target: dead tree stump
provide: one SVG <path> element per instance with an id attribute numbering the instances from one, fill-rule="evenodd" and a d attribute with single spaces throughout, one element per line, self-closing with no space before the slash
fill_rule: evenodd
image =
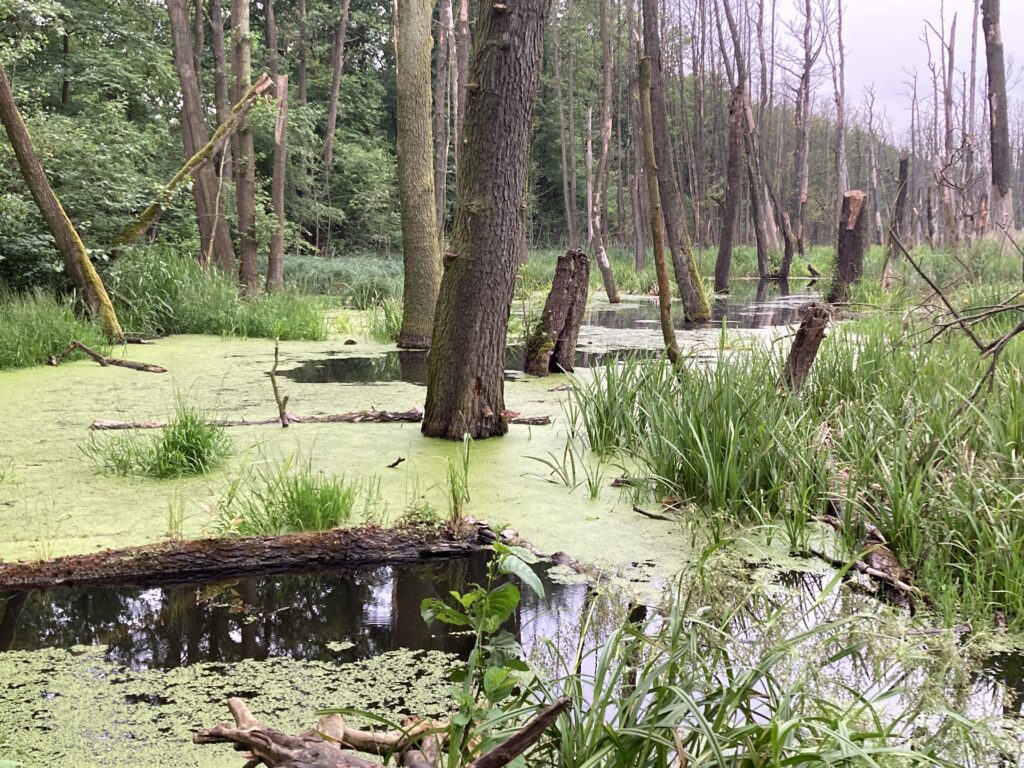
<path id="1" fill-rule="evenodd" d="M 803 308 L 802 322 L 793 343 L 783 371 L 781 384 L 793 392 L 799 391 L 809 374 L 824 336 L 831 313 L 829 306 L 818 302 L 811 302 Z"/>
<path id="2" fill-rule="evenodd" d="M 589 288 L 589 259 L 582 250 L 569 250 L 559 258 L 551 289 L 547 298 L 542 316 L 528 336 L 526 341 L 525 372 L 532 375 L 542 376 L 561 371 L 570 372 L 574 370 L 575 348 L 586 304 Z"/>
<path id="3" fill-rule="evenodd" d="M 828 295 L 828 301 L 832 303 L 846 301 L 848 297 L 849 287 L 862 278 L 864 253 L 868 243 L 868 235 L 866 203 L 867 194 L 859 190 L 850 190 L 844 196 L 840 218 L 837 251 L 832 285 Z"/>

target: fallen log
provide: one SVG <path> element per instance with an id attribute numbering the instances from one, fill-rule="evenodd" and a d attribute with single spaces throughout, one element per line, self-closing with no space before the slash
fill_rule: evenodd
<path id="1" fill-rule="evenodd" d="M 794 393 L 799 391 L 808 377 L 822 341 L 832 313 L 828 305 L 817 302 L 811 302 L 802 309 L 802 321 L 788 355 L 780 383 Z"/>
<path id="2" fill-rule="evenodd" d="M 336 713 L 322 717 L 316 727 L 298 736 L 293 736 L 264 725 L 255 718 L 240 698 L 230 698 L 227 704 L 235 723 L 224 723 L 194 733 L 193 742 L 199 745 L 229 743 L 243 753 L 247 766 L 265 765 L 271 768 L 299 767 L 310 768 L 378 768 L 379 764 L 345 750 L 354 750 L 379 756 L 401 756 L 400 763 L 411 768 L 438 768 L 445 725 L 420 718 L 406 718 L 402 729 L 385 732 L 362 731 L 349 728 Z M 524 727 L 502 744 L 469 764 L 468 768 L 502 768 L 535 744 L 557 717 L 569 708 L 570 700 L 562 699 L 533 717 Z"/>
<path id="3" fill-rule="evenodd" d="M 569 250 L 559 258 L 554 278 L 542 315 L 527 338 L 524 371 L 534 376 L 546 376 L 550 373 L 573 372 L 574 368 L 576 344 L 587 301 L 589 286 L 589 260 L 582 250 Z"/>
<path id="4" fill-rule="evenodd" d="M 63 557 L 45 561 L 0 563 L 0 590 L 18 591 L 62 586 L 99 586 L 117 584 L 143 586 L 187 585 L 249 576 L 335 567 L 339 568 L 463 557 L 486 548 L 496 537 L 485 524 L 468 524 L 458 534 L 444 529 L 438 531 L 415 527 L 387 529 L 369 526 L 299 534 L 170 541 L 139 547 Z"/>
<path id="5" fill-rule="evenodd" d="M 424 415 L 421 410 L 415 408 L 408 411 L 380 411 L 374 410 L 322 415 L 301 416 L 288 412 L 285 415 L 289 424 L 314 423 L 420 423 Z M 127 421 L 96 419 L 89 425 L 92 430 L 158 429 L 167 426 L 169 422 L 164 420 L 149 420 Z M 231 427 L 256 426 L 282 423 L 282 415 L 273 417 L 257 419 L 209 419 L 206 423 L 214 426 Z M 521 417 L 516 414 L 508 414 L 507 422 L 511 424 L 536 426 L 551 425 L 550 416 Z"/>
<path id="6" fill-rule="evenodd" d="M 157 365 L 116 358 L 107 357 L 77 340 L 72 342 L 58 355 L 49 357 L 49 364 L 56 367 L 68 355 L 74 351 L 81 351 L 103 367 L 114 366 L 123 367 L 144 372 L 157 373 L 164 373 L 168 370 Z"/>

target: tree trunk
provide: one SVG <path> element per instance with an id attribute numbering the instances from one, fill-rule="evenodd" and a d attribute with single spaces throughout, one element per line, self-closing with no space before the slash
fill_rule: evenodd
<path id="1" fill-rule="evenodd" d="M 284 243 L 286 219 L 285 214 L 285 189 L 288 147 L 287 142 L 288 75 L 279 75 L 275 80 L 278 103 L 278 113 L 275 125 L 274 141 L 273 171 L 271 192 L 272 204 L 277 223 L 276 228 L 271 238 L 266 285 L 268 292 L 281 290 L 284 286 Z"/>
<path id="2" fill-rule="evenodd" d="M 589 245 L 591 252 L 596 257 L 609 303 L 619 303 L 620 297 L 610 265 L 606 249 L 606 234 L 607 224 L 604 203 L 606 199 L 607 191 L 604 181 L 608 172 L 612 126 L 612 57 L 610 33 L 607 17 L 607 8 L 608 0 L 600 0 L 600 32 L 602 43 L 602 62 L 603 79 L 600 136 L 601 142 L 595 178 L 592 182 L 588 171 L 588 196 L 593 188 L 590 213 L 591 230 Z M 590 140 L 590 112 L 588 112 L 588 143 Z"/>
<path id="3" fill-rule="evenodd" d="M 837 253 L 832 283 L 827 300 L 832 303 L 846 301 L 849 295 L 849 287 L 860 280 L 863 272 L 863 257 L 868 244 L 868 215 L 866 203 L 867 194 L 858 190 L 851 190 L 844 195 L 842 210 L 840 216 Z"/>
<path id="4" fill-rule="evenodd" d="M 890 223 L 888 245 L 882 271 L 882 287 L 887 290 L 892 280 L 890 272 L 891 265 L 898 253 L 898 243 L 902 242 L 906 216 L 906 206 L 908 194 L 910 157 L 907 153 L 903 153 L 900 158 L 899 165 L 897 194 Z"/>
<path id="5" fill-rule="evenodd" d="M 252 128 L 247 118 L 237 133 L 236 180 L 236 204 L 239 239 L 239 280 L 243 293 L 253 296 L 258 290 L 259 277 L 257 265 L 255 218 L 255 158 Z M 231 16 L 232 22 L 234 101 L 241 101 L 251 84 L 250 0 L 232 0 Z"/>
<path id="6" fill-rule="evenodd" d="M 466 88 L 469 82 L 469 56 L 472 45 L 469 22 L 469 0 L 459 0 L 456 66 L 454 70 L 457 74 L 458 85 L 453 88 L 453 97 L 455 104 L 454 134 L 456 182 L 457 187 L 460 173 L 463 142 L 462 140 L 467 92 Z"/>
<path id="7" fill-rule="evenodd" d="M 229 96 L 227 67 L 225 50 L 223 13 L 220 0 L 210 0 L 208 7 L 211 35 L 211 47 L 214 63 L 215 106 L 218 123 L 222 125 L 229 119 L 231 102 Z M 222 151 L 222 157 L 217 170 L 220 180 L 233 178 L 232 146 L 228 143 Z M 234 260 L 232 256 L 232 270 Z"/>
<path id="8" fill-rule="evenodd" d="M 573 211 L 573 220 L 577 222 L 577 169 L 575 123 L 575 93 L 574 70 L 574 39 L 573 16 L 574 4 L 573 0 L 568 0 L 567 7 L 567 28 L 568 32 L 567 49 L 568 129 L 569 163 L 569 184 L 570 200 Z M 578 240 L 570 240 L 569 247 L 576 248 L 580 245 Z M 576 229 L 578 238 L 578 225 Z"/>
<path id="9" fill-rule="evenodd" d="M 339 107 L 340 90 L 344 64 L 345 36 L 347 31 L 350 5 L 350 0 L 343 0 L 340 19 L 336 31 L 331 56 L 332 77 L 324 138 L 323 159 L 324 186 L 329 195 L 331 173 L 333 165 L 333 154 Z"/>
<path id="10" fill-rule="evenodd" d="M 4 69 L 0 62 L 0 117 L 15 154 L 20 170 L 28 188 L 45 221 L 58 250 L 63 258 L 67 272 L 92 315 L 98 318 L 104 333 L 111 342 L 121 341 L 124 335 L 104 286 L 90 259 L 82 241 L 49 184 L 42 166 L 36 154 L 29 134 L 15 103 L 12 91 Z"/>
<path id="11" fill-rule="evenodd" d="M 1012 162 L 1009 131 L 1006 74 L 1003 45 L 1000 26 L 1000 0 L 982 0 L 982 21 L 985 38 L 988 79 L 988 94 L 991 135 L 991 161 L 990 220 L 994 222 L 1000 242 L 1005 245 L 1007 238 L 1003 236 L 1004 231 L 1014 229 L 1014 218 L 1012 184 Z"/>
<path id="12" fill-rule="evenodd" d="M 634 0 L 626 0 L 628 51 L 628 120 L 630 131 L 630 147 L 632 152 L 633 170 L 629 180 L 629 185 L 634 237 L 634 268 L 639 273 L 644 267 L 646 253 L 645 222 L 649 219 L 645 215 L 645 204 L 646 180 L 644 175 L 638 75 L 639 69 L 639 58 L 637 50 L 639 43 L 635 20 Z"/>
<path id="13" fill-rule="evenodd" d="M 550 373 L 573 372 L 578 334 L 585 310 L 589 291 L 589 261 L 585 253 L 579 250 L 571 250 L 559 257 L 552 284 L 541 317 L 527 339 L 524 372 L 537 376 L 546 376 Z"/>
<path id="14" fill-rule="evenodd" d="M 265 16 L 265 24 L 266 50 L 268 69 L 271 77 L 276 83 L 279 72 L 279 50 L 277 28 L 274 9 L 274 0 L 264 0 Z"/>
<path id="15" fill-rule="evenodd" d="M 692 254 L 685 224 L 685 216 L 672 160 L 664 82 L 662 72 L 660 34 L 658 26 L 657 0 L 642 0 L 645 52 L 651 66 L 651 83 L 650 92 L 653 135 L 662 208 L 662 219 L 672 257 L 676 279 L 686 316 L 690 320 L 701 322 L 711 320 L 710 308 Z"/>
<path id="16" fill-rule="evenodd" d="M 531 122 L 543 48 L 547 0 L 520 0 L 507 6 L 481 1 L 478 11 L 474 55 L 464 129 L 464 148 L 452 240 L 452 252 L 446 259 L 434 326 L 423 431 L 428 436 L 461 439 L 465 432 L 477 439 L 505 434 L 508 425 L 502 420 L 504 359 L 508 316 L 512 301 L 521 229 Z"/>
<path id="17" fill-rule="evenodd" d="M 824 336 L 831 314 L 830 308 L 823 303 L 813 302 L 804 307 L 802 320 L 786 361 L 782 377 L 782 385 L 795 393 L 801 389 L 809 374 Z"/>
<path id="18" fill-rule="evenodd" d="M 803 48 L 803 64 L 796 95 L 795 114 L 794 184 L 791 211 L 791 223 L 795 236 L 795 246 L 802 256 L 805 252 L 804 231 L 805 210 L 808 198 L 809 182 L 809 161 L 811 124 L 810 105 L 810 93 L 812 85 L 812 69 L 814 61 L 814 54 L 812 50 L 812 34 L 813 16 L 811 0 L 805 0 L 804 6 Z M 787 279 L 791 260 L 784 260 L 778 276 Z M 791 247 L 787 243 L 787 251 Z"/>
<path id="19" fill-rule="evenodd" d="M 737 226 L 742 188 L 740 170 L 742 155 L 743 114 L 745 97 L 743 87 L 738 85 L 733 91 L 730 109 L 730 114 L 725 199 L 718 251 L 716 260 L 714 289 L 716 293 L 728 293 L 734 234 Z"/>
<path id="20" fill-rule="evenodd" d="M 66 114 L 70 103 L 70 81 L 68 75 L 70 51 L 70 36 L 65 26 L 65 30 L 62 36 L 62 73 L 60 97 L 60 102 L 61 112 Z"/>
<path id="21" fill-rule="evenodd" d="M 587 111 L 584 165 L 585 169 L 585 201 L 587 221 L 587 237 L 588 245 L 593 239 L 593 153 L 592 130 L 592 107 L 588 107 Z"/>
<path id="22" fill-rule="evenodd" d="M 639 63 L 639 84 L 642 139 L 650 212 L 651 241 L 658 283 L 659 317 L 667 356 L 674 365 L 680 359 L 671 312 L 671 289 L 664 252 L 664 232 L 656 154 L 655 150 L 651 101 L 651 61 L 645 56 Z"/>
<path id="23" fill-rule="evenodd" d="M 435 208 L 430 203 L 434 198 L 433 140 L 431 126 L 431 85 L 432 15 L 433 0 L 397 0 L 395 27 L 397 101 L 397 156 L 404 264 L 404 310 L 397 346 L 403 348 L 424 349 L 430 346 L 433 318 L 440 277 L 440 254 Z"/>
<path id="24" fill-rule="evenodd" d="M 205 46 L 204 33 L 204 0 L 194 0 L 193 9 L 194 7 L 192 20 L 193 26 L 192 48 L 193 54 L 193 64 L 197 79 L 201 80 L 202 66 L 202 54 Z"/>
<path id="25" fill-rule="evenodd" d="M 306 106 L 308 95 L 308 21 L 306 0 L 297 0 L 298 30 L 297 53 L 298 62 L 297 69 L 297 99 L 300 106 Z"/>
<path id="26" fill-rule="evenodd" d="M 205 116 L 206 112 L 202 100 L 194 64 L 188 8 L 188 0 L 168 0 L 167 5 L 175 64 L 178 72 L 182 95 L 181 119 L 185 160 L 191 158 L 209 141 Z M 192 190 L 194 199 L 201 246 L 200 263 L 207 264 L 211 258 L 217 266 L 230 273 L 234 267 L 234 253 L 230 233 L 221 205 L 219 183 L 211 166 L 204 166 L 197 171 Z"/>
<path id="27" fill-rule="evenodd" d="M 434 88 L 433 121 L 434 163 L 434 181 L 436 224 L 439 249 L 444 250 L 447 191 L 447 180 L 449 149 L 449 138 L 448 129 L 450 108 L 448 96 L 450 48 L 450 42 L 453 38 L 453 18 L 451 0 L 441 0 Z"/>
<path id="28" fill-rule="evenodd" d="M 568 241 L 571 245 L 578 242 L 578 237 L 575 204 L 572 194 L 567 147 L 568 142 L 566 132 L 564 99 L 563 99 L 560 61 L 561 57 L 558 28 L 558 20 L 555 16 L 553 23 L 554 49 L 553 53 L 556 97 L 558 103 L 560 147 L 561 157 L 563 198 L 568 236 Z"/>

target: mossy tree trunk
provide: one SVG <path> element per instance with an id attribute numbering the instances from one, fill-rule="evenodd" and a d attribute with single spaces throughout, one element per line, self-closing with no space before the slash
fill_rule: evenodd
<path id="1" fill-rule="evenodd" d="M 236 171 L 236 202 L 239 242 L 239 280 L 243 293 L 253 295 L 258 291 L 259 277 L 257 264 L 255 220 L 255 160 L 253 132 L 247 117 L 237 134 Z M 251 84 L 250 0 L 232 0 L 231 12 L 232 28 L 234 90 L 234 101 L 241 101 Z"/>
<path id="2" fill-rule="evenodd" d="M 650 93 L 653 135 L 662 208 L 662 217 L 677 283 L 687 319 L 700 322 L 711 320 L 711 310 L 693 256 L 686 227 L 684 210 L 673 163 L 663 71 L 657 0 L 642 0 L 643 20 L 643 34 L 645 54 L 650 59 L 651 75 Z"/>
<path id="3" fill-rule="evenodd" d="M 483 0 L 478 5 L 472 69 L 470 75 L 451 254 L 446 255 L 434 326 L 423 429 L 425 435 L 459 440 L 466 431 L 476 439 L 505 434 L 503 380 L 507 325 L 512 299 L 522 228 L 521 208 L 524 202 L 526 167 L 533 110 L 539 77 L 548 0 L 521 0 L 505 5 Z"/>
<path id="4" fill-rule="evenodd" d="M 123 339 L 124 335 L 101 279 L 90 260 L 85 246 L 47 180 L 44 169 L 35 152 L 30 135 L 15 103 L 11 86 L 1 62 L 0 64 L 0 118 L 13 148 L 21 173 L 32 196 L 42 215 L 64 261 L 65 268 L 92 315 L 99 319 L 104 333 L 111 342 Z"/>
<path id="5" fill-rule="evenodd" d="M 423 349 L 430 346 L 434 312 L 440 280 L 440 255 L 435 208 L 431 85 L 432 17 L 433 0 L 398 0 L 395 17 L 395 28 L 397 99 L 397 139 L 398 173 L 404 264 L 403 318 L 398 340 L 398 347 Z"/>

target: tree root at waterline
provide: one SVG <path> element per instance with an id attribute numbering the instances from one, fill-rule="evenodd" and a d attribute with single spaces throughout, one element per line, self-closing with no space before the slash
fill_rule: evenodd
<path id="1" fill-rule="evenodd" d="M 440 762 L 446 724 L 420 718 L 406 718 L 400 730 L 382 731 L 362 731 L 348 727 L 340 716 L 335 714 L 322 717 L 316 727 L 295 737 L 264 725 L 255 718 L 241 699 L 230 698 L 227 705 L 235 721 L 199 731 L 192 737 L 195 744 L 232 743 L 246 760 L 245 768 L 263 765 L 273 768 L 378 768 L 379 763 L 358 756 L 352 751 L 381 756 L 401 756 L 396 762 L 409 768 L 436 768 Z M 535 744 L 558 716 L 569 708 L 569 699 L 562 699 L 538 714 L 502 744 L 470 763 L 468 768 L 502 768 Z"/>

